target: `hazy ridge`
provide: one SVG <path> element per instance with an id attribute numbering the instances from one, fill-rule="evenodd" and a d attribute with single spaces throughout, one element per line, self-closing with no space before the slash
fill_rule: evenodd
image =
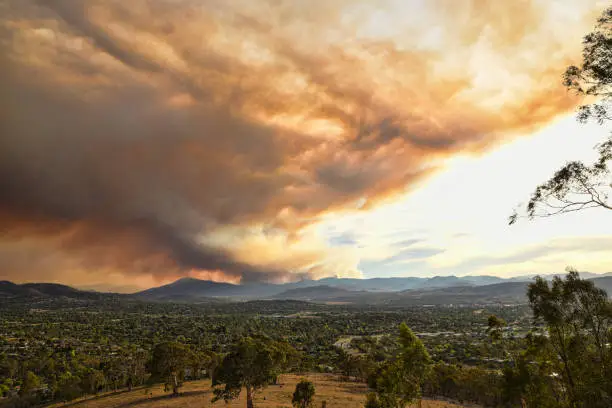
<path id="1" fill-rule="evenodd" d="M 527 300 L 525 295 L 528 283 L 532 280 L 532 276 L 525 276 L 506 279 L 490 276 L 439 276 L 430 278 L 419 278 L 415 277 L 362 279 L 328 278 L 317 280 L 306 280 L 283 284 L 253 283 L 241 285 L 188 278 L 183 278 L 169 284 L 130 294 L 107 293 L 81 290 L 65 285 L 50 283 L 35 283 L 17 284 L 6 281 L 0 282 L 0 298 L 8 299 L 37 298 L 68 298 L 90 300 L 116 297 L 143 301 L 168 302 L 201 302 L 215 300 L 239 301 L 258 300 L 298 300 L 314 302 L 336 302 L 360 304 L 413 305 L 523 303 Z M 601 288 L 612 294 L 612 273 L 600 275 L 583 272 L 584 277 L 589 279 Z M 552 279 L 554 274 L 545 276 Z"/>

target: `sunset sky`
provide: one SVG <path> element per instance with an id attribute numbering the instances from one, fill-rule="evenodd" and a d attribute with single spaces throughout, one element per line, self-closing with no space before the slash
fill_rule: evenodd
<path id="1" fill-rule="evenodd" d="M 606 127 L 575 122 L 575 109 L 581 101 L 562 87 L 561 76 L 567 65 L 580 63 L 581 41 L 609 1 L 585 0 L 257 0 L 0 0 L 0 278 L 18 282 L 46 281 L 102 290 L 134 291 L 188 276 L 231 282 L 282 281 L 329 276 L 374 277 L 484 274 L 502 276 L 560 272 L 568 265 L 590 272 L 612 272 L 612 219 L 598 210 L 507 226 L 507 219 L 516 205 L 527 200 L 534 188 L 570 159 L 593 160 L 593 146 L 609 134 Z"/>

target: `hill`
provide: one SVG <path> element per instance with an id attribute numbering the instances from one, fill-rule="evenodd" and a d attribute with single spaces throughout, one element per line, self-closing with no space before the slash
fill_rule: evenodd
<path id="1" fill-rule="evenodd" d="M 342 288 L 352 291 L 367 291 L 390 292 L 399 291 L 416 287 L 427 279 L 414 277 L 380 278 L 361 279 L 353 278 L 334 278 L 324 278 L 317 281 L 310 281 L 314 284 L 321 285 L 325 285 Z"/>
<path id="2" fill-rule="evenodd" d="M 527 301 L 526 296 L 528 282 L 504 282 L 490 285 L 476 286 L 462 286 L 443 288 L 420 290 L 411 290 L 403 292 L 399 302 L 403 304 L 429 304 L 433 305 L 446 304 L 473 304 L 510 303 L 523 303 Z"/>
<path id="3" fill-rule="evenodd" d="M 325 285 L 318 286 L 314 286 L 303 288 L 290 289 L 274 296 L 275 299 L 285 299 L 311 301 L 341 301 L 345 299 L 353 299 L 353 297 L 368 294 L 368 292 L 358 291 L 352 291 L 342 288 Z"/>
<path id="4" fill-rule="evenodd" d="M 612 296 L 612 276 L 607 275 L 607 276 L 589 279 L 594 282 L 596 286 L 606 291 L 611 298 Z"/>
<path id="5" fill-rule="evenodd" d="M 51 283 L 33 283 L 17 284 L 6 281 L 0 281 L 0 298 L 10 299 L 13 298 L 29 298 L 33 299 L 46 298 L 64 298 L 90 300 L 100 299 L 104 297 L 112 296 L 116 296 L 116 294 L 93 292 L 80 290 L 66 285 Z"/>
<path id="6" fill-rule="evenodd" d="M 5 297 L 5 298 L 9 297 L 26 296 L 30 294 L 34 294 L 36 293 L 34 291 L 30 292 L 27 288 L 17 284 L 7 281 L 0 281 L 0 297 Z"/>
<path id="7" fill-rule="evenodd" d="M 148 300 L 171 300 L 194 301 L 201 300 L 208 297 L 224 297 L 240 295 L 243 291 L 243 286 L 226 283 L 216 282 L 191 278 L 182 278 L 172 283 L 158 287 L 149 289 L 135 294 L 136 297 Z"/>
<path id="8" fill-rule="evenodd" d="M 128 392 L 113 393 L 85 399 L 68 404 L 74 408 L 111 408 L 128 407 L 151 408 L 202 408 L 207 407 L 230 408 L 243 408 L 247 405 L 243 391 L 238 399 L 227 405 L 223 402 L 211 403 L 212 393 L 209 380 L 187 382 L 182 389 L 180 397 L 173 397 L 163 391 L 163 386 L 157 386 L 145 391 L 141 388 Z M 324 400 L 328 408 L 358 408 L 364 405 L 367 388 L 365 384 L 352 382 L 342 382 L 338 377 L 324 374 L 309 374 L 304 376 L 288 375 L 282 375 L 278 385 L 272 385 L 255 395 L 255 406 L 259 408 L 291 408 L 291 398 L 297 382 L 304 377 L 314 383 L 316 392 L 313 407 L 319 408 Z M 443 401 L 424 400 L 421 408 L 460 408 L 462 406 Z M 66 407 L 65 403 L 50 406 L 55 408 Z M 416 408 L 416 404 L 406 408 Z"/>

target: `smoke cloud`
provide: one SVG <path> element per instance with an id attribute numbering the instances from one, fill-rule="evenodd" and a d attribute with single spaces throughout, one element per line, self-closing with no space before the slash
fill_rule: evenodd
<path id="1" fill-rule="evenodd" d="M 426 7 L 411 1 L 400 7 L 396 2 L 312 1 L 172 0 L 7 0 L 0 2 L 0 226 L 0 277 L 32 280 L 66 279 L 68 269 L 75 281 L 103 280 L 107 273 L 119 274 L 128 282 L 163 281 L 180 276 L 191 275 L 231 281 L 285 281 L 307 276 L 358 275 L 355 256 L 329 248 L 308 229 L 326 212 L 367 208 L 411 187 L 443 165 L 444 159 L 460 152 L 479 152 L 511 137 L 531 131 L 572 108 L 576 102 L 559 86 L 560 73 L 578 52 L 580 36 L 587 31 L 597 11 L 596 4 L 574 5 L 542 1 L 493 3 L 486 1 L 435 1 Z M 24 256 L 24 247 L 33 254 L 29 264 Z"/>

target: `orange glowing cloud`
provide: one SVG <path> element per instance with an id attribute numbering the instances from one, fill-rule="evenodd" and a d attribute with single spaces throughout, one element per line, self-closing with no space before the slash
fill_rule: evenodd
<path id="1" fill-rule="evenodd" d="M 244 1 L 217 1 L 11 0 L 0 6 L 4 18 L 0 25 L 2 131 L 0 135 L 0 241 L 15 247 L 15 238 L 40 237 L 80 270 L 99 271 L 110 269 L 135 278 L 191 275 L 223 280 L 290 280 L 298 276 L 357 275 L 356 261 L 346 254 L 335 252 L 304 230 L 326 212 L 369 207 L 422 181 L 454 153 L 484 150 L 512 136 L 535 129 L 573 107 L 576 102 L 559 84 L 560 72 L 578 53 L 580 36 L 588 30 L 598 9 L 595 5 L 533 0 L 500 4 L 483 1 L 437 1 L 422 5 L 384 1 L 373 5 L 368 2 Z M 24 267 L 8 260 L 0 263 L 0 273 L 14 278 Z M 405 25 L 401 17 L 418 16 Z"/>

